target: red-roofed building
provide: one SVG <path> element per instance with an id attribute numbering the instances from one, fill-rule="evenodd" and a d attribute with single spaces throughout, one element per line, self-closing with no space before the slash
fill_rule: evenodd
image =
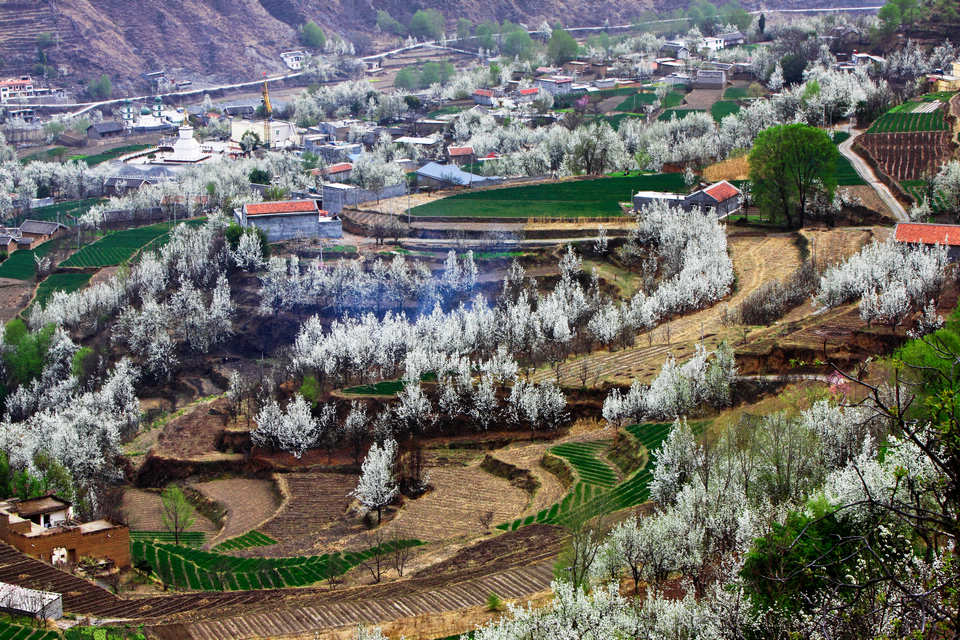
<path id="1" fill-rule="evenodd" d="M 530 87 L 518 90 L 517 92 L 516 97 L 516 102 L 521 103 L 531 102 L 539 96 L 540 89 L 536 87 Z"/>
<path id="2" fill-rule="evenodd" d="M 244 227 L 256 227 L 266 234 L 268 242 L 276 242 L 296 238 L 342 238 L 342 224 L 340 220 L 319 207 L 317 200 L 305 199 L 245 204 L 242 208 L 235 210 L 235 215 L 239 224 Z"/>
<path id="3" fill-rule="evenodd" d="M 704 211 L 715 213 L 718 218 L 724 218 L 739 211 L 742 206 L 742 193 L 733 185 L 724 180 L 686 195 L 682 194 L 653 191 L 641 191 L 633 196 L 634 208 L 638 210 L 651 203 L 661 201 L 665 201 L 674 206 L 689 210 L 698 208 Z"/>
<path id="4" fill-rule="evenodd" d="M 448 161 L 459 166 L 460 166 L 474 162 L 475 154 L 472 146 L 456 147 L 458 146 L 448 146 L 447 151 Z"/>
<path id="5" fill-rule="evenodd" d="M 493 96 L 494 98 L 494 91 L 487 89 L 476 89 L 473 93 L 474 102 L 481 105 L 490 106 L 494 106 Z"/>
<path id="6" fill-rule="evenodd" d="M 956 261 L 960 256 L 960 225 L 921 223 L 900 223 L 896 225 L 894 237 L 895 241 L 907 244 L 920 244 L 928 246 L 939 245 L 946 245 L 948 254 L 951 261 Z"/>
<path id="7" fill-rule="evenodd" d="M 350 178 L 354 164 L 347 162 L 333 164 L 321 169 L 314 169 L 310 171 L 313 176 L 323 176 L 325 179 L 336 182 L 342 182 Z"/>

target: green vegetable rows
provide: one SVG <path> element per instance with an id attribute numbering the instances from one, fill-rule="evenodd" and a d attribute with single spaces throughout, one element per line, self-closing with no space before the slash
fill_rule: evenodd
<path id="1" fill-rule="evenodd" d="M 49 631 L 15 624 L 5 621 L 0 621 L 0 640 L 58 640 L 60 636 L 54 631 Z"/>
<path id="2" fill-rule="evenodd" d="M 269 545 L 276 544 L 277 541 L 264 534 L 257 531 L 250 531 L 242 535 L 231 538 L 213 547 L 213 551 L 219 551 L 236 550 Z"/>
<path id="3" fill-rule="evenodd" d="M 134 541 L 131 545 L 131 554 L 135 565 L 149 565 L 165 584 L 183 589 L 212 591 L 260 589 L 305 586 L 342 574 L 371 557 L 375 548 L 357 552 L 340 552 L 318 556 L 278 558 L 241 558 L 168 544 Z M 398 543 L 404 548 L 424 544 L 417 540 L 403 540 Z M 393 543 L 384 544 L 384 550 L 389 553 L 395 548 Z"/>
<path id="4" fill-rule="evenodd" d="M 931 113 L 891 112 L 887 112 L 875 121 L 866 133 L 889 133 L 948 130 L 942 110 L 938 110 Z"/>
<path id="5" fill-rule="evenodd" d="M 643 468 L 635 471 L 623 481 L 614 486 L 597 484 L 598 474 L 603 475 L 604 471 L 598 471 L 597 465 L 605 465 L 607 473 L 616 477 L 614 470 L 595 457 L 603 445 L 588 452 L 583 446 L 592 443 L 565 443 L 552 448 L 551 452 L 569 460 L 577 472 L 578 480 L 562 501 L 542 510 L 536 514 L 497 526 L 503 530 L 513 530 L 535 523 L 555 524 L 565 526 L 603 514 L 615 512 L 646 502 L 649 498 L 649 486 L 655 466 L 655 452 L 672 428 L 672 423 L 643 423 L 625 428 L 648 450 L 649 461 Z M 693 430 L 698 431 L 703 425 L 695 425 Z M 570 444 L 578 445 L 571 449 Z"/>

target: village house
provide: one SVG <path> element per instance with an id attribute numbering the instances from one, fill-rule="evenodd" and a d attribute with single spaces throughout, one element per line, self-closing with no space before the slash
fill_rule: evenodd
<path id="1" fill-rule="evenodd" d="M 316 200 L 311 199 L 247 203 L 241 208 L 235 210 L 236 221 L 243 227 L 256 227 L 266 234 L 268 242 L 275 242 L 297 238 L 342 238 L 342 222 L 327 211 L 320 209 Z"/>
<path id="2" fill-rule="evenodd" d="M 477 89 L 473 92 L 472 96 L 475 103 L 486 106 L 494 106 L 494 92 L 489 89 Z"/>
<path id="3" fill-rule="evenodd" d="M 514 100 L 518 104 L 531 102 L 535 100 L 539 97 L 540 91 L 539 87 L 529 87 L 520 89 L 516 92 Z"/>
<path id="4" fill-rule="evenodd" d="M 87 138 L 94 140 L 98 140 L 122 137 L 125 130 L 123 123 L 116 121 L 105 121 L 92 124 L 87 128 Z"/>
<path id="5" fill-rule="evenodd" d="M 32 220 L 27 219 L 23 222 L 19 229 L 21 237 L 30 241 L 30 248 L 34 247 L 62 234 L 69 228 L 65 225 L 57 222 Z"/>
<path id="6" fill-rule="evenodd" d="M 339 162 L 323 168 L 315 169 L 311 170 L 311 174 L 315 177 L 321 177 L 326 181 L 341 182 L 349 179 L 352 174 L 353 164 L 349 162 Z"/>
<path id="7" fill-rule="evenodd" d="M 689 49 L 683 41 L 677 40 L 668 41 L 659 49 L 659 57 L 667 57 L 682 60 L 689 59 L 690 55 Z"/>
<path id="8" fill-rule="evenodd" d="M 6 103 L 12 100 L 33 97 L 36 95 L 34 83 L 30 75 L 23 75 L 17 78 L 10 78 L 0 81 L 0 102 Z"/>
<path id="9" fill-rule="evenodd" d="M 717 89 L 721 89 L 725 87 L 727 80 L 725 71 L 717 69 L 699 69 L 696 73 L 693 84 L 694 88 Z"/>
<path id="10" fill-rule="evenodd" d="M 536 86 L 540 89 L 555 96 L 571 93 L 573 89 L 573 78 L 569 76 L 554 75 L 546 77 L 538 78 L 535 81 Z"/>
<path id="11" fill-rule="evenodd" d="M 686 194 L 652 191 L 642 191 L 635 194 L 633 198 L 634 210 L 638 212 L 643 206 L 656 202 L 663 202 L 687 210 L 698 208 L 706 212 L 713 212 L 719 218 L 724 218 L 740 211 L 742 204 L 742 192 L 725 179 L 702 189 Z"/>
<path id="12" fill-rule="evenodd" d="M 746 36 L 738 30 L 736 31 L 728 32 L 719 34 L 717 37 L 723 41 L 723 48 L 741 45 L 746 42 Z"/>
<path id="13" fill-rule="evenodd" d="M 951 262 L 956 262 L 960 257 L 960 225 L 924 223 L 900 223 L 896 225 L 894 237 L 896 242 L 907 244 L 928 246 L 945 245 L 947 250 L 948 257 Z"/>
<path id="14" fill-rule="evenodd" d="M 474 150 L 472 146 L 449 146 L 446 148 L 448 161 L 457 166 L 461 166 L 465 164 L 469 164 L 473 162 L 475 158 Z"/>
<path id="15" fill-rule="evenodd" d="M 10 499 L 0 503 L 0 539 L 28 555 L 53 564 L 77 563 L 83 557 L 108 560 L 121 569 L 131 566 L 129 543 L 129 528 L 102 519 L 80 524 L 74 519 L 70 502 L 49 495 L 27 500 Z"/>
<path id="16" fill-rule="evenodd" d="M 296 71 L 302 69 L 303 63 L 307 56 L 306 52 L 297 50 L 299 51 L 291 51 L 281 52 L 280 56 L 282 60 L 289 69 Z"/>

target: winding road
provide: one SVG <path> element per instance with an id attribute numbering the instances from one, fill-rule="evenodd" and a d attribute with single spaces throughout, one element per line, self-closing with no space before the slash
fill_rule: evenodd
<path id="1" fill-rule="evenodd" d="M 871 167 L 858 154 L 853 151 L 852 146 L 857 136 L 864 132 L 852 128 L 850 136 L 838 146 L 840 153 L 849 160 L 857 172 L 874 190 L 889 208 L 897 222 L 910 222 L 909 217 L 905 209 L 884 183 L 879 180 Z"/>

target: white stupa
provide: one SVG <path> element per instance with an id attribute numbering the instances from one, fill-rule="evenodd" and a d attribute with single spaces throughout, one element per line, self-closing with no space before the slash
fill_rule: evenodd
<path id="1" fill-rule="evenodd" d="M 179 163 L 195 163 L 203 161 L 209 156 L 204 154 L 198 141 L 193 137 L 194 129 L 189 123 L 188 119 L 185 117 L 179 129 L 179 136 L 173 147 L 173 154 L 164 159 L 168 162 Z"/>

